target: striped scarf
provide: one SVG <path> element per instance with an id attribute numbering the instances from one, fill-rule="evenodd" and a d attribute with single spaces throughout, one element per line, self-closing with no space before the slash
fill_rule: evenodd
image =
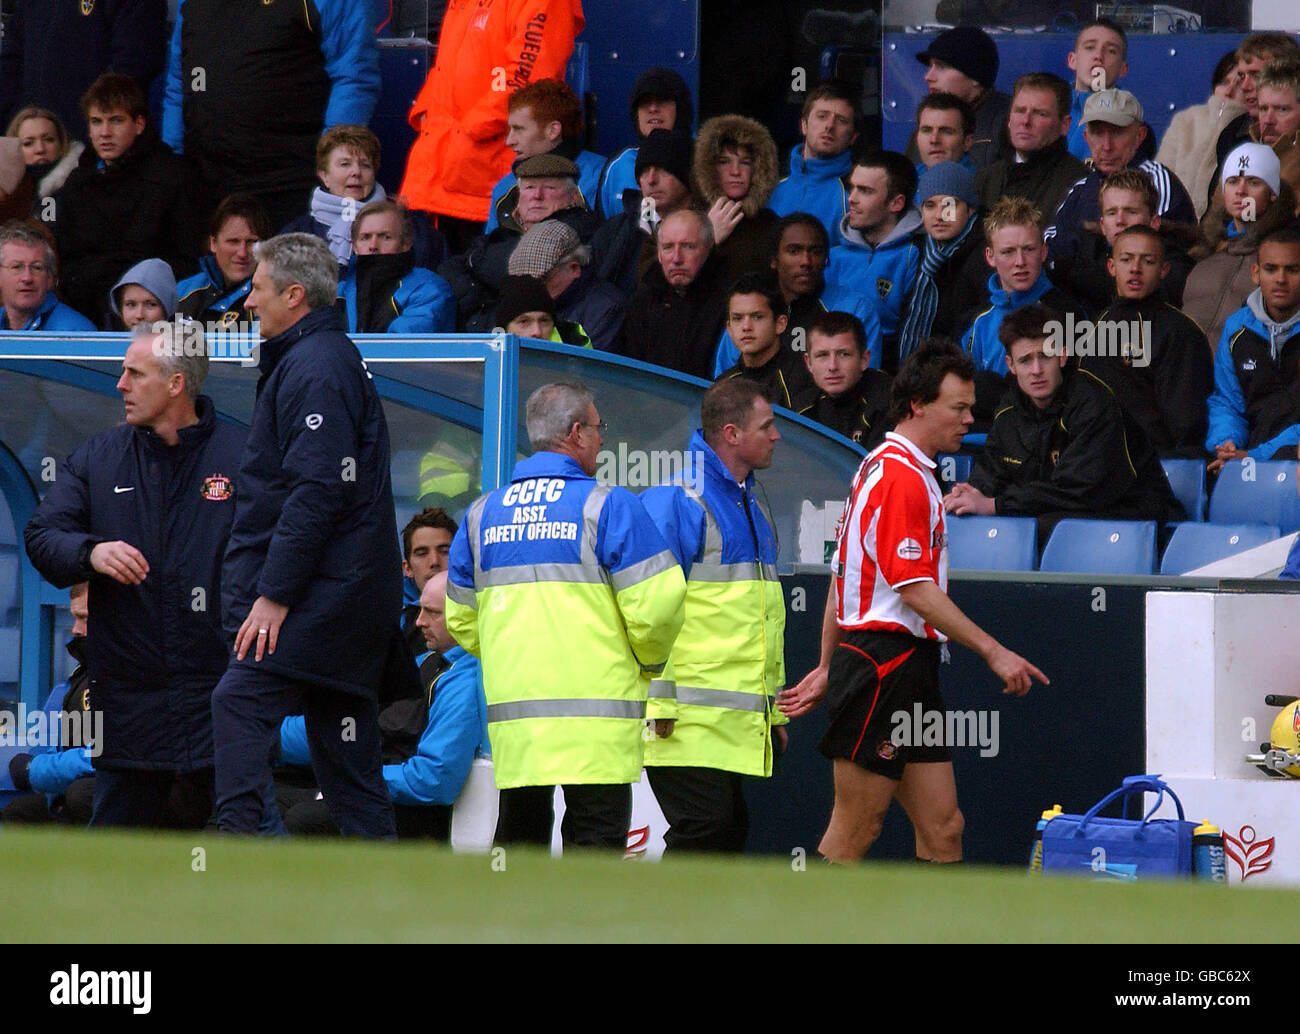
<path id="1" fill-rule="evenodd" d="M 972 211 L 965 228 L 954 238 L 946 242 L 937 242 L 927 235 L 920 271 L 908 304 L 908 313 L 898 335 L 900 365 L 929 335 L 939 306 L 939 290 L 935 279 L 940 269 L 956 252 L 970 234 L 978 217 L 978 212 Z"/>

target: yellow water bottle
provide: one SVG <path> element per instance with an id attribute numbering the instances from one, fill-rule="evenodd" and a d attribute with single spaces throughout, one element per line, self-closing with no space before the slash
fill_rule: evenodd
<path id="1" fill-rule="evenodd" d="M 1042 836 L 1044 828 L 1053 818 L 1062 814 L 1062 807 L 1058 803 L 1049 810 L 1043 811 L 1036 827 L 1029 865 L 1029 873 L 1042 873 Z"/>

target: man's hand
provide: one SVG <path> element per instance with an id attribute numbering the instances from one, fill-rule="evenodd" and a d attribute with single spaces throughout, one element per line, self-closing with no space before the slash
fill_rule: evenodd
<path id="1" fill-rule="evenodd" d="M 779 756 L 784 754 L 788 746 L 788 733 L 786 727 L 782 725 L 772 726 L 772 735 L 773 751 L 775 756 Z"/>
<path id="2" fill-rule="evenodd" d="M 994 515 L 996 511 L 995 499 L 987 496 L 968 483 L 960 483 L 943 499 L 944 511 L 958 515 Z"/>
<path id="3" fill-rule="evenodd" d="M 126 585 L 137 585 L 144 581 L 149 572 L 149 566 L 146 559 L 140 551 L 125 541 L 101 542 L 93 548 L 90 555 L 90 564 L 94 570 Z"/>
<path id="4" fill-rule="evenodd" d="M 818 666 L 794 687 L 781 690 L 777 696 L 777 707 L 789 718 L 796 718 L 811 711 L 820 704 L 826 693 L 828 674 L 828 666 Z"/>
<path id="5" fill-rule="evenodd" d="M 1247 452 L 1238 448 L 1233 440 L 1229 440 L 1216 447 L 1216 458 L 1207 465 L 1207 473 L 1214 474 L 1219 472 L 1227 462 L 1247 458 Z"/>
<path id="6" fill-rule="evenodd" d="M 744 218 L 744 211 L 741 203 L 722 196 L 715 201 L 708 212 L 708 217 L 714 230 L 715 246 L 724 242 L 731 234 Z"/>
<path id="7" fill-rule="evenodd" d="M 985 660 L 993 673 L 1004 681 L 1003 693 L 1022 697 L 1030 690 L 1034 677 L 1046 686 L 1051 681 L 1038 669 L 1022 657 L 1000 645 L 998 645 Z"/>
<path id="8" fill-rule="evenodd" d="M 654 719 L 655 739 L 666 739 L 671 737 L 674 731 L 675 723 L 675 719 Z"/>
<path id="9" fill-rule="evenodd" d="M 235 642 L 236 660 L 243 661 L 250 647 L 256 646 L 254 658 L 258 662 L 275 652 L 280 628 L 291 609 L 259 595 L 239 630 Z"/>

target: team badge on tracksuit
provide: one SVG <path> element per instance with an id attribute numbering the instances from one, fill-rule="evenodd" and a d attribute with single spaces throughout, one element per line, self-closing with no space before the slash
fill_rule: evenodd
<path id="1" fill-rule="evenodd" d="M 892 288 L 892 281 L 883 277 L 879 277 L 876 282 L 876 288 L 881 299 L 886 299 Z"/>
<path id="2" fill-rule="evenodd" d="M 210 501 L 227 501 L 231 496 L 232 483 L 230 478 L 219 473 L 205 478 L 203 485 L 203 499 Z"/>
<path id="3" fill-rule="evenodd" d="M 95 0 L 81 0 L 81 12 L 84 16 L 88 16 L 93 13 Z"/>

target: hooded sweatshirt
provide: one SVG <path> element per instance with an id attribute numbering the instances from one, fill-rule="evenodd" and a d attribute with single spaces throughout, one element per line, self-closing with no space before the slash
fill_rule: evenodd
<path id="1" fill-rule="evenodd" d="M 910 295 L 920 269 L 921 251 L 915 236 L 922 224 L 919 212 L 909 205 L 893 229 L 881 242 L 873 247 L 859 231 L 850 227 L 847 215 L 841 220 L 839 232 L 844 243 L 832 247 L 825 275 L 827 283 L 835 283 L 864 295 L 875 303 L 883 337 L 882 367 L 891 373 L 896 369 L 897 350 L 896 335 L 906 301 Z"/>
<path id="2" fill-rule="evenodd" d="M 170 319 L 177 311 L 178 295 L 176 279 L 170 266 L 162 259 L 150 258 L 139 262 L 126 271 L 109 292 L 109 303 L 114 316 L 121 320 L 119 290 L 127 285 L 139 285 L 151 293 L 163 306 L 166 319 Z"/>
<path id="3" fill-rule="evenodd" d="M 1209 429 L 1205 444 L 1210 452 L 1230 440 L 1256 460 L 1273 459 L 1279 450 L 1285 450 L 1285 458 L 1295 458 L 1294 446 L 1300 442 L 1300 309 L 1283 323 L 1274 322 L 1265 309 L 1259 287 L 1249 295 L 1245 306 L 1227 320 L 1215 358 L 1214 391 L 1209 400 Z"/>
<path id="4" fill-rule="evenodd" d="M 641 75 L 635 83 L 629 98 L 631 122 L 639 140 L 644 138 L 639 129 L 637 114 L 638 101 L 651 96 L 672 99 L 676 105 L 674 128 L 689 132 L 694 121 L 695 113 L 688 85 L 680 75 L 670 69 L 662 68 L 651 68 Z M 598 192 L 598 203 L 595 209 L 602 219 L 609 219 L 624 211 L 623 194 L 625 190 L 639 190 L 634 168 L 640 147 L 628 147 L 609 160 L 601 176 Z"/>
<path id="5" fill-rule="evenodd" d="M 769 201 L 769 206 L 778 216 L 783 217 L 797 211 L 813 214 L 825 225 L 832 245 L 843 243 L 844 239 L 840 235 L 840 227 L 848 212 L 846 183 L 853 166 L 851 152 L 847 150 L 837 157 L 826 159 L 804 157 L 804 146 L 801 142 L 791 151 L 789 175 L 778 183 Z"/>

